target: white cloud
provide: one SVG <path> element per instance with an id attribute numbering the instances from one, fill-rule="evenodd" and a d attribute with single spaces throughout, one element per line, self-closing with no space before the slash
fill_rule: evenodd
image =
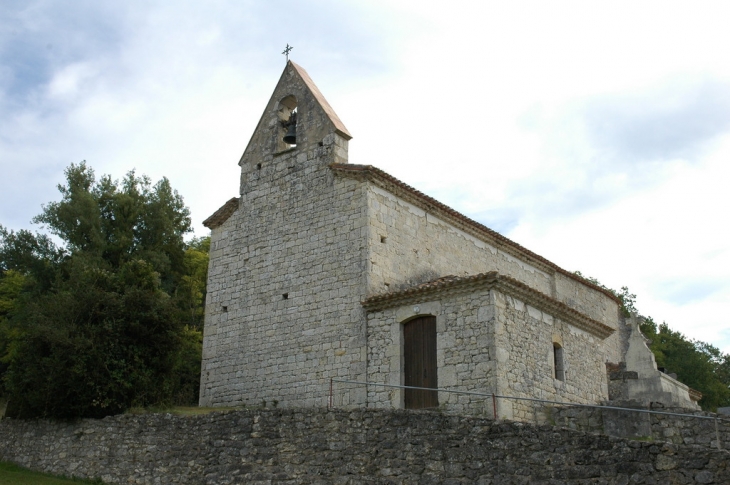
<path id="1" fill-rule="evenodd" d="M 132 167 L 157 179 L 167 175 L 191 207 L 197 232 L 205 231 L 199 223 L 238 190 L 238 160 L 285 64 L 280 52 L 287 42 L 294 46 L 293 59 L 307 69 L 351 132 L 350 162 L 375 165 L 498 230 L 567 269 L 578 269 L 614 287 L 628 285 L 638 296 L 639 309 L 689 334 L 730 348 L 729 326 L 718 319 L 727 314 L 730 265 L 722 210 L 730 202 L 725 194 L 730 67 L 724 47 L 730 43 L 726 22 L 730 6 L 714 2 L 480 2 L 388 2 L 372 2 L 151 2 L 53 4 L 38 1 L 10 11 L 0 25 L 0 144 L 0 223 L 15 228 L 26 227 L 42 203 L 57 198 L 55 188 L 68 164 L 85 159 L 98 171 L 120 177 Z"/>

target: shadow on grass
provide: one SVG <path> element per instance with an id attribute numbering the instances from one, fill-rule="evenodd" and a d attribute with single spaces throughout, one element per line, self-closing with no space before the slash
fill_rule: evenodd
<path id="1" fill-rule="evenodd" d="M 84 484 L 91 485 L 104 485 L 100 479 L 90 480 L 85 480 L 74 478 L 61 477 L 48 474 L 31 471 L 11 463 L 0 462 L 0 485 L 64 485 L 71 484 L 80 485 Z"/>

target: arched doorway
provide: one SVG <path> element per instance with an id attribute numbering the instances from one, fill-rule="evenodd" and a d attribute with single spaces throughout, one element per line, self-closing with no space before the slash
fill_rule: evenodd
<path id="1" fill-rule="evenodd" d="M 436 329 L 436 316 L 424 316 L 408 321 L 404 326 L 404 363 L 405 385 L 417 387 L 437 388 Z M 438 406 L 438 391 L 405 389 L 405 409 L 433 408 Z"/>

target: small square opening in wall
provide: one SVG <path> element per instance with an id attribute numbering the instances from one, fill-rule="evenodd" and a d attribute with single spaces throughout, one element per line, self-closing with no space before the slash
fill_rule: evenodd
<path id="1" fill-rule="evenodd" d="M 286 300 L 286 298 L 287 300 L 289 296 L 288 293 L 284 293 L 283 295 L 282 293 L 282 299 Z"/>
<path id="2" fill-rule="evenodd" d="M 380 236 L 380 242 L 382 243 L 386 243 L 387 237 L 385 236 Z"/>
<path id="3" fill-rule="evenodd" d="M 262 166 L 261 162 L 260 164 L 259 162 L 256 166 L 257 171 L 258 170 L 261 170 Z"/>
<path id="4" fill-rule="evenodd" d="M 228 307 L 226 306 L 222 306 L 222 310 L 223 312 L 227 312 L 228 311 Z"/>

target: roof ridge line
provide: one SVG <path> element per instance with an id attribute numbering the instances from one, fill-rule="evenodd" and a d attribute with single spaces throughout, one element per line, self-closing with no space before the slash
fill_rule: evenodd
<path id="1" fill-rule="evenodd" d="M 381 169 L 372 165 L 334 163 L 329 165 L 333 171 L 345 174 L 361 174 L 373 182 L 384 182 L 393 184 L 407 193 L 426 206 L 425 210 L 434 209 L 443 213 L 447 217 L 466 226 L 473 231 L 466 231 L 482 239 L 485 235 L 492 239 L 485 241 L 514 256 L 527 256 L 529 262 L 533 263 L 545 270 L 551 270 L 562 274 L 591 288 L 604 294 L 613 300 L 620 304 L 620 299 L 607 289 L 597 285 L 586 279 L 562 268 L 543 257 L 484 225 L 474 220 L 454 209 L 405 183 Z M 381 185 L 381 188 L 393 193 L 389 188 Z"/>

